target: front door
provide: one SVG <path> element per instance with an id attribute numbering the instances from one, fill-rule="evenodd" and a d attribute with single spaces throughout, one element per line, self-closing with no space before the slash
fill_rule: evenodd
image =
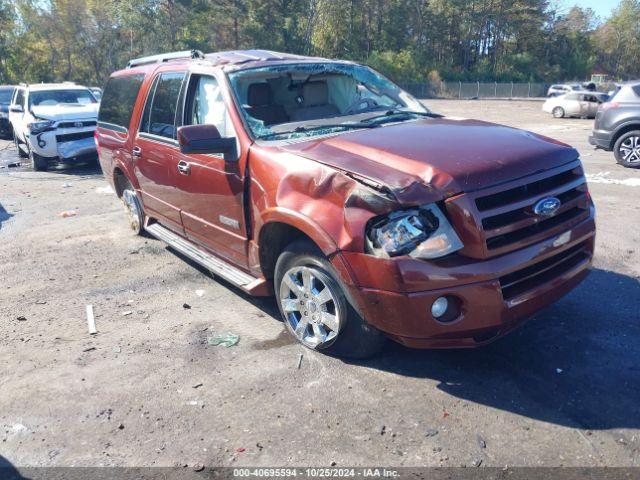
<path id="1" fill-rule="evenodd" d="M 181 219 L 176 195 L 175 176 L 178 161 L 177 156 L 178 150 L 176 136 L 176 112 L 185 75 L 183 72 L 164 72 L 157 76 L 148 92 L 144 110 L 137 135 L 133 142 L 132 155 L 135 167 L 135 174 L 140 185 L 142 201 L 147 214 L 174 230 L 182 232 Z"/>
<path id="2" fill-rule="evenodd" d="M 247 231 L 245 223 L 243 203 L 244 191 L 244 172 L 239 169 L 242 162 L 225 160 L 220 154 L 182 154 L 178 152 L 181 168 L 176 171 L 176 185 L 179 191 L 178 195 L 183 224 L 186 234 L 189 238 L 239 265 L 246 265 Z M 224 103 L 220 87 L 215 77 L 207 75 L 191 75 L 186 93 L 183 120 L 183 125 L 211 124 L 216 126 L 222 137 L 237 137 Z"/>

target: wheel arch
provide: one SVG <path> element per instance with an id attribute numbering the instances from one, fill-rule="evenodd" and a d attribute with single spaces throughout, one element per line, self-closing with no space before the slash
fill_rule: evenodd
<path id="1" fill-rule="evenodd" d="M 616 143 L 621 136 L 631 131 L 636 130 L 640 130 L 640 122 L 636 123 L 632 123 L 624 125 L 618 128 L 613 136 L 610 144 L 610 148 L 613 149 Z"/>
<path id="2" fill-rule="evenodd" d="M 260 267 L 265 278 L 272 279 L 275 271 L 275 266 L 278 258 L 288 245 L 298 240 L 307 240 L 318 249 L 318 251 L 328 258 L 339 249 L 327 234 L 312 220 L 306 221 L 301 220 L 302 216 L 291 212 L 279 212 L 275 214 L 271 214 L 257 233 Z"/>

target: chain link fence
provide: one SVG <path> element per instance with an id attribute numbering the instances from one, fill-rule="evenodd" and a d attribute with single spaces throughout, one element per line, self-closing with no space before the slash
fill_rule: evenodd
<path id="1" fill-rule="evenodd" d="M 512 98 L 545 98 L 550 84 L 544 83 L 509 83 L 487 82 L 456 82 L 442 81 L 440 82 L 430 82 L 403 84 L 402 87 L 410 93 L 418 98 L 447 98 L 456 99 L 490 98 L 499 99 L 503 98 L 507 99 Z"/>

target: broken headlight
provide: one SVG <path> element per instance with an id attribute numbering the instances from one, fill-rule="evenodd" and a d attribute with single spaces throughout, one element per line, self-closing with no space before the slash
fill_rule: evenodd
<path id="1" fill-rule="evenodd" d="M 368 226 L 365 238 L 366 248 L 369 253 L 382 257 L 393 257 L 401 255 L 408 255 L 415 258 L 433 259 L 442 257 L 463 248 L 463 244 L 438 206 L 434 204 L 408 210 L 394 212 L 384 217 L 374 219 Z"/>
<path id="2" fill-rule="evenodd" d="M 50 120 L 38 119 L 28 124 L 28 126 L 31 135 L 36 135 L 52 129 L 54 122 Z"/>

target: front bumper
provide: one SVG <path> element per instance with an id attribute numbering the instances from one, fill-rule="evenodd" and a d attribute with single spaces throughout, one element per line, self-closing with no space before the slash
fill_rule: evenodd
<path id="1" fill-rule="evenodd" d="M 612 132 L 604 130 L 593 130 L 591 136 L 589 136 L 589 143 L 597 148 L 601 148 L 607 150 L 612 150 L 612 140 L 613 136 Z"/>
<path id="2" fill-rule="evenodd" d="M 360 312 L 368 322 L 398 342 L 414 348 L 474 347 L 491 342 L 515 328 L 536 312 L 554 302 L 576 287 L 588 274 L 591 267 L 595 240 L 595 225 L 593 215 L 569 231 L 523 249 L 487 260 L 463 262 L 445 259 L 439 263 L 403 258 L 385 260 L 368 255 L 344 251 L 332 261 L 337 268 L 355 280 L 347 288 Z M 460 316 L 448 323 L 437 322 L 431 315 L 431 306 L 436 299 L 444 294 L 460 301 Z M 505 287 L 509 279 L 522 274 L 524 280 L 515 287 Z M 570 260 L 562 260 L 571 253 Z"/>
<path id="3" fill-rule="evenodd" d="M 85 128 L 81 130 L 61 129 L 50 130 L 28 137 L 30 148 L 36 153 L 42 157 L 46 157 L 52 161 L 57 161 L 66 163 L 83 162 L 97 159 L 97 152 L 93 136 L 95 129 L 91 128 Z"/>

